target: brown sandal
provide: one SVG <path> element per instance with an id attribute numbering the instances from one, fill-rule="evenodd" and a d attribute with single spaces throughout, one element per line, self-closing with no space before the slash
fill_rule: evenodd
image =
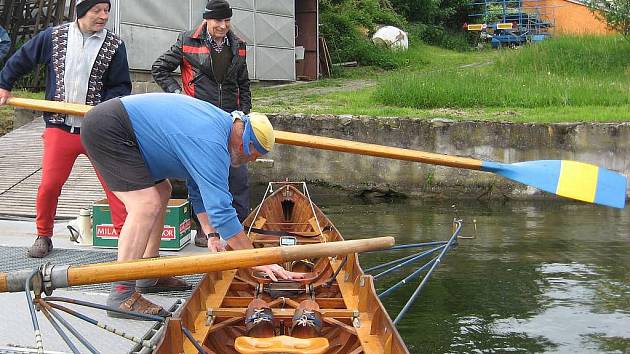
<path id="1" fill-rule="evenodd" d="M 38 236 L 31 247 L 27 253 L 28 257 L 35 258 L 42 258 L 47 256 L 52 251 L 53 247 L 51 237 Z"/>
<path id="2" fill-rule="evenodd" d="M 296 310 L 292 320 L 291 336 L 298 338 L 313 338 L 321 336 L 322 324 L 322 318 L 319 306 L 314 300 L 303 300 Z"/>
<path id="3" fill-rule="evenodd" d="M 136 312 L 144 314 L 166 317 L 170 316 L 172 314 L 165 310 L 159 305 L 155 304 L 143 297 L 138 292 L 134 292 L 129 298 L 125 300 L 119 305 L 118 309 L 129 312 Z M 107 311 L 108 317 L 144 320 L 143 318 L 137 317 L 130 314 L 122 313 L 111 311 Z"/>
<path id="4" fill-rule="evenodd" d="M 246 311 L 245 320 L 246 332 L 249 337 L 265 338 L 275 336 L 275 333 L 273 323 L 273 316 L 272 311 L 267 302 L 261 299 L 256 298 L 250 302 Z"/>

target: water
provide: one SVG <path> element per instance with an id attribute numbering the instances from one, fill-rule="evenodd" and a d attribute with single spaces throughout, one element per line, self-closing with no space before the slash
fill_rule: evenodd
<path id="1" fill-rule="evenodd" d="M 475 201 L 455 202 L 425 202 L 421 201 L 371 202 L 337 196 L 333 193 L 316 193 L 311 190 L 314 199 L 347 239 L 395 235 L 398 244 L 448 239 L 451 231 L 451 222 L 455 216 L 464 220 L 463 236 L 476 237 L 459 241 L 458 247 L 448 253 L 442 265 L 433 276 L 408 314 L 397 326 L 411 353 L 630 353 L 630 209 L 620 210 L 590 205 L 554 201 L 491 203 Z M 416 287 L 417 281 L 402 287 L 383 301 L 393 319 Z M 411 253 L 405 250 L 393 254 L 366 254 L 360 258 L 364 268 Z M 409 268 L 378 280 L 378 291 L 382 292 L 413 270 Z"/>

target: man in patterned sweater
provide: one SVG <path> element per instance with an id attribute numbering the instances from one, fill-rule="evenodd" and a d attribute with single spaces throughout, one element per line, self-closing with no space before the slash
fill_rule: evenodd
<path id="1" fill-rule="evenodd" d="M 76 5 L 77 21 L 45 29 L 23 45 L 6 63 L 0 74 L 0 106 L 11 96 L 11 90 L 19 78 L 31 71 L 39 64 L 46 65 L 46 84 L 45 95 L 48 100 L 94 105 L 112 98 L 131 94 L 131 83 L 125 46 L 120 37 L 104 28 L 108 20 L 111 5 L 109 0 L 78 0 Z M 51 239 L 58 200 L 62 188 L 68 178 L 75 161 L 79 154 L 87 154 L 80 140 L 81 117 L 59 114 L 45 113 L 44 118 L 46 125 L 43 135 L 44 151 L 42 161 L 42 178 L 39 186 L 36 203 L 36 216 L 37 238 L 28 252 L 29 257 L 43 258 L 49 254 L 53 247 Z M 99 175 L 109 201 L 115 226 L 120 230 L 126 216 L 124 206 L 109 190 Z"/>

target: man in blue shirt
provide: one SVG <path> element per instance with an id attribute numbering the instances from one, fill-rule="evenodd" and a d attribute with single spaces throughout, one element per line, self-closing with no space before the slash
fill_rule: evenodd
<path id="1" fill-rule="evenodd" d="M 0 27 L 0 67 L 3 63 L 5 58 L 9 52 L 11 47 L 11 40 L 6 30 L 1 26 Z"/>
<path id="2" fill-rule="evenodd" d="M 91 110 L 83 120 L 81 139 L 94 165 L 115 195 L 125 204 L 128 215 L 119 237 L 118 261 L 138 259 L 158 251 L 164 216 L 172 188 L 166 178 L 181 178 L 187 180 L 191 204 L 200 219 L 209 220 L 220 236 L 233 249 L 253 248 L 238 219 L 228 187 L 229 166 L 240 166 L 269 152 L 274 146 L 273 128 L 265 115 L 254 113 L 246 115 L 235 112 L 230 114 L 211 104 L 188 96 L 162 93 L 152 93 L 125 97 L 104 102 Z M 152 314 L 169 315 L 164 309 L 148 301 L 135 291 L 135 282 L 114 282 L 107 305 L 122 309 Z M 300 277 L 299 273 L 288 272 L 278 265 L 268 265 L 255 268 L 266 273 L 275 280 L 279 277 L 285 279 Z"/>

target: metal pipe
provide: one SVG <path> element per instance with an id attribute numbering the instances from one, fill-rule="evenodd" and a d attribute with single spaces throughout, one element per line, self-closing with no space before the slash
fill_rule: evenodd
<path id="1" fill-rule="evenodd" d="M 377 265 L 363 271 L 366 273 L 383 268 L 393 264 L 396 264 L 414 257 L 420 253 L 415 253 L 404 257 L 400 259 L 396 259 L 379 265 Z"/>
<path id="2" fill-rule="evenodd" d="M 430 255 L 436 251 L 441 249 L 445 247 L 446 246 L 440 246 L 423 252 L 410 259 L 400 263 L 374 276 L 375 280 L 395 270 L 397 270 L 403 267 L 408 264 L 412 263 L 417 260 L 424 258 Z"/>
<path id="3" fill-rule="evenodd" d="M 190 331 L 182 324 L 181 327 L 182 331 L 186 337 L 190 340 L 193 345 L 198 351 L 199 354 L 205 354 L 206 352 L 203 347 L 199 344 Z"/>
<path id="4" fill-rule="evenodd" d="M 63 330 L 48 311 L 48 307 L 46 307 L 45 301 L 39 299 L 38 304 L 42 307 L 41 310 L 56 331 L 58 333 L 74 354 L 81 354 L 81 353 L 72 342 L 65 332 Z"/>
<path id="5" fill-rule="evenodd" d="M 412 305 L 415 300 L 419 294 L 421 290 L 425 285 L 435 269 L 441 264 L 441 260 L 457 237 L 461 230 L 462 226 L 462 220 L 454 220 L 454 223 L 457 224 L 457 228 L 449 240 L 446 246 L 438 256 L 436 260 L 414 292 L 403 308 L 396 317 L 393 322 L 395 326 L 403 317 Z"/>
<path id="6" fill-rule="evenodd" d="M 134 342 L 146 348 L 151 349 L 155 349 L 155 345 L 147 340 L 143 340 L 137 337 L 129 335 L 124 332 L 106 324 L 100 322 L 76 311 L 68 308 L 64 306 L 56 304 L 51 302 L 52 303 L 47 303 L 49 306 L 67 313 L 80 319 L 119 336 Z"/>
<path id="7" fill-rule="evenodd" d="M 101 354 L 98 350 L 70 324 L 60 315 L 43 301 L 42 300 L 43 305 L 48 307 L 47 309 L 55 318 L 59 322 L 70 331 L 70 333 L 74 335 L 92 354 Z"/>
<path id="8" fill-rule="evenodd" d="M 427 247 L 429 246 L 442 245 L 447 243 L 447 241 L 433 241 L 429 242 L 409 244 L 396 245 L 390 248 L 383 250 L 378 250 L 379 252 L 382 251 L 388 251 L 404 249 L 413 248 Z M 369 251 L 372 252 L 378 252 L 376 251 Z"/>
<path id="9" fill-rule="evenodd" d="M 88 302 L 80 300 L 60 297 L 47 297 L 46 300 L 49 301 L 57 301 L 69 303 L 78 305 L 88 307 L 130 315 L 147 320 L 154 321 L 164 321 L 163 317 L 136 312 L 126 311 L 104 305 Z"/>
<path id="10" fill-rule="evenodd" d="M 25 281 L 24 286 L 27 302 L 35 334 L 35 341 L 37 352 L 38 354 L 44 352 L 42 338 L 41 333 L 37 319 L 36 312 L 31 295 L 31 291 L 30 286 L 33 278 L 38 274 L 41 278 L 41 274 L 39 270 L 32 270 L 30 274 Z"/>
<path id="11" fill-rule="evenodd" d="M 382 299 L 388 295 L 392 292 L 408 282 L 409 281 L 415 278 L 423 271 L 430 266 L 436 261 L 437 257 L 436 257 L 420 267 L 415 271 L 408 276 L 391 287 L 378 295 L 378 297 Z"/>

